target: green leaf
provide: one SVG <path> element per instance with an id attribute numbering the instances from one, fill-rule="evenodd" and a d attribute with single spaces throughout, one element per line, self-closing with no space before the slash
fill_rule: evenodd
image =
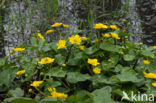
<path id="1" fill-rule="evenodd" d="M 111 93 L 112 91 L 111 87 L 107 86 L 108 87 L 104 87 L 100 89 L 96 89 L 96 90 L 92 92 L 93 98 L 93 103 L 114 103 L 114 102 L 111 97 Z"/>
<path id="2" fill-rule="evenodd" d="M 0 85 L 4 85 L 3 84 L 8 87 L 12 84 L 12 82 L 16 75 L 15 74 L 16 69 L 12 68 L 10 68 L 5 70 L 1 72 L 0 73 Z"/>
<path id="3" fill-rule="evenodd" d="M 119 59 L 119 55 L 115 54 L 110 54 L 110 58 L 111 59 L 102 61 L 101 65 L 101 69 L 105 71 L 109 71 L 113 69 L 110 69 L 113 67 L 118 63 Z"/>
<path id="4" fill-rule="evenodd" d="M 118 35 L 121 36 L 133 36 L 133 34 L 131 33 L 121 32 L 119 31 Z"/>
<path id="5" fill-rule="evenodd" d="M 149 50 L 142 50 L 141 53 L 143 56 L 148 57 L 154 58 L 154 53 Z"/>
<path id="6" fill-rule="evenodd" d="M 16 88 L 15 90 L 11 90 L 9 91 L 9 95 L 11 95 L 13 97 L 20 97 L 24 96 L 24 91 L 20 88 Z"/>
<path id="7" fill-rule="evenodd" d="M 46 79 L 48 88 L 51 87 L 56 87 L 61 85 L 62 84 L 58 81 L 54 81 L 51 77 L 50 79 Z"/>
<path id="8" fill-rule="evenodd" d="M 30 42 L 33 47 L 37 47 L 38 46 L 37 42 L 37 38 L 33 37 L 30 39 Z"/>
<path id="9" fill-rule="evenodd" d="M 110 52 L 119 52 L 119 50 L 120 46 L 111 44 L 112 43 L 107 42 L 103 42 L 100 44 L 100 48 L 103 50 Z"/>
<path id="10" fill-rule="evenodd" d="M 132 54 L 125 54 L 127 55 L 123 55 L 125 56 L 123 57 L 125 61 L 133 61 L 134 60 L 136 56 Z"/>
<path id="11" fill-rule="evenodd" d="M 51 50 L 50 46 L 51 45 L 47 44 L 43 47 L 42 46 L 42 50 L 45 52 L 47 52 Z"/>
<path id="12" fill-rule="evenodd" d="M 86 56 L 83 52 L 79 52 L 74 55 L 75 56 L 74 59 L 80 59 L 78 60 L 88 58 L 88 56 Z"/>
<path id="13" fill-rule="evenodd" d="M 47 43 L 45 39 L 39 39 L 38 45 L 41 50 L 43 46 Z"/>
<path id="14" fill-rule="evenodd" d="M 67 64 L 71 66 L 75 66 L 79 64 L 80 62 L 80 60 L 73 58 L 75 59 L 71 58 L 70 58 L 67 63 Z"/>
<path id="15" fill-rule="evenodd" d="M 133 82 L 134 83 L 142 81 L 140 80 L 142 79 L 138 79 L 137 76 L 136 72 L 135 71 L 130 69 L 125 69 L 127 70 L 123 70 L 121 74 L 116 75 L 116 76 L 120 81 L 121 82 Z"/>
<path id="16" fill-rule="evenodd" d="M 4 101 L 4 103 L 38 103 L 36 101 L 31 99 L 32 98 L 19 97 L 12 97 L 10 98 L 6 98 Z"/>
<path id="17" fill-rule="evenodd" d="M 92 98 L 93 99 L 91 94 L 87 91 L 82 90 L 78 90 L 74 95 L 71 95 L 71 96 L 67 98 L 67 102 L 70 103 L 92 103 L 93 102 Z"/>
<path id="18" fill-rule="evenodd" d="M 41 103 L 58 103 L 60 102 L 57 102 L 57 98 L 51 98 L 47 97 L 43 99 L 42 98 Z"/>
<path id="19" fill-rule="evenodd" d="M 116 69 L 113 71 L 117 72 L 122 72 L 123 70 L 127 70 L 131 68 L 129 67 L 123 67 L 122 65 L 118 64 L 115 68 Z"/>
<path id="20" fill-rule="evenodd" d="M 6 58 L 0 58 L 0 67 L 2 66 L 5 65 L 5 62 L 6 62 Z M 0 68 L 0 69 L 2 69 Z"/>
<path id="21" fill-rule="evenodd" d="M 106 84 L 115 84 L 119 82 L 119 79 L 118 78 L 113 76 L 111 77 L 107 77 L 100 75 L 95 75 L 91 78 L 93 86 L 98 86 L 96 85 L 103 84 L 101 85 Z"/>
<path id="22" fill-rule="evenodd" d="M 94 44 L 94 46 L 87 48 L 84 49 L 84 52 L 89 55 L 91 55 L 97 51 L 98 51 L 98 49 Z"/>
<path id="23" fill-rule="evenodd" d="M 50 76 L 59 77 L 65 77 L 66 73 L 66 71 L 59 69 L 61 68 L 56 67 L 51 69 L 50 69 L 48 73 L 46 75 Z"/>
<path id="24" fill-rule="evenodd" d="M 50 46 L 52 50 L 54 50 L 56 53 L 57 49 L 57 42 L 56 42 L 49 43 Z"/>
<path id="25" fill-rule="evenodd" d="M 75 83 L 88 80 L 91 78 L 88 74 L 82 74 L 79 72 L 71 72 L 67 73 L 67 80 L 71 83 Z"/>
<path id="26" fill-rule="evenodd" d="M 57 64 L 61 65 L 65 63 L 65 57 L 60 54 L 59 54 L 55 56 L 55 60 Z"/>

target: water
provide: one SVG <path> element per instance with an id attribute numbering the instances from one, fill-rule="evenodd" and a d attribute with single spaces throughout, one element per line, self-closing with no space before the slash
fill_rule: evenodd
<path id="1" fill-rule="evenodd" d="M 86 30 L 91 27 L 94 23 L 102 21 L 107 22 L 107 20 L 112 19 L 110 15 L 100 18 L 98 17 L 104 13 L 105 13 L 113 15 L 115 10 L 120 10 L 125 12 L 126 11 L 121 7 L 127 5 L 127 1 L 128 3 L 129 8 L 126 12 L 127 12 L 125 17 L 124 18 L 128 19 L 131 23 L 132 25 L 130 29 L 129 28 L 129 32 L 131 32 L 135 35 L 129 39 L 134 42 L 142 42 L 148 45 L 154 45 L 156 40 L 156 30 L 149 26 L 148 23 L 155 15 L 156 17 L 156 1 L 154 0 L 121 0 L 121 3 L 116 3 L 117 1 L 112 4 L 111 2 L 106 0 L 107 1 L 102 4 L 94 3 L 90 4 L 86 4 L 82 2 L 73 0 L 58 0 L 58 14 L 55 15 L 56 18 L 52 17 L 54 16 L 48 18 L 48 14 L 45 10 L 45 5 L 39 3 L 44 1 L 42 0 L 37 0 L 41 2 L 36 2 L 36 0 L 28 0 L 28 3 L 24 1 L 11 1 L 7 6 L 4 13 L 3 27 L 4 31 L 5 50 L 5 54 L 8 55 L 9 50 L 10 50 L 19 45 L 25 43 L 23 44 L 28 44 L 28 41 L 32 33 L 36 32 L 39 29 L 44 31 L 47 30 L 48 26 L 52 24 L 55 21 L 59 21 L 64 23 L 70 25 L 71 29 L 64 30 L 64 33 L 70 35 L 74 32 L 80 29 L 86 29 Z M 82 28 L 78 25 L 83 24 Z M 55 10 L 51 10 L 53 11 L 49 11 L 49 14 L 50 13 Z M 117 9 L 115 8 L 118 7 Z"/>

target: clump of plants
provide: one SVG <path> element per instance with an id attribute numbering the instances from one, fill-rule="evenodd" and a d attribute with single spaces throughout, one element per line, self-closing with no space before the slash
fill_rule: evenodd
<path id="1" fill-rule="evenodd" d="M 10 56 L 0 59 L 0 99 L 5 103 L 20 103 L 24 102 L 37 103 L 115 103 L 120 102 L 123 95 L 123 91 L 129 94 L 132 90 L 135 93 L 141 92 L 139 93 L 155 94 L 156 86 L 155 80 L 156 76 L 156 61 L 155 56 L 156 50 L 156 46 L 150 47 L 145 46 L 141 43 L 135 43 L 129 42 L 128 37 L 132 35 L 124 30 L 120 30 L 116 25 L 105 25 L 102 23 L 98 23 L 93 26 L 95 30 L 95 38 L 90 38 L 73 33 L 70 37 L 62 37 L 61 32 L 62 31 L 58 31 L 60 36 L 60 40 L 53 42 L 48 42 L 44 37 L 47 35 L 51 35 L 60 28 L 68 28 L 71 26 L 61 23 L 56 23 L 51 26 L 53 29 L 46 31 L 43 36 L 39 31 L 33 34 L 30 40 L 30 44 L 26 46 L 27 45 L 22 45 L 17 47 L 10 51 Z M 132 100 L 122 100 L 128 103 Z"/>

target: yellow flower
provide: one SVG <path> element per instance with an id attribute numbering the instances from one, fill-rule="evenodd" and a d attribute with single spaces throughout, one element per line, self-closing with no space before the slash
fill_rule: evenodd
<path id="1" fill-rule="evenodd" d="M 93 27 L 95 29 L 107 29 L 108 27 L 108 26 L 101 23 L 97 23 L 99 24 L 94 24 Z"/>
<path id="2" fill-rule="evenodd" d="M 112 29 L 119 30 L 119 28 L 115 25 L 110 25 L 111 30 Z"/>
<path id="3" fill-rule="evenodd" d="M 101 69 L 96 67 L 97 68 L 93 68 L 93 72 L 96 74 L 100 74 L 101 73 Z"/>
<path id="4" fill-rule="evenodd" d="M 44 37 L 40 34 L 42 33 L 39 33 L 37 34 L 40 39 L 44 39 Z"/>
<path id="5" fill-rule="evenodd" d="M 153 46 L 153 49 L 156 49 L 156 46 Z"/>
<path id="6" fill-rule="evenodd" d="M 144 45 L 142 44 L 144 43 L 139 43 L 140 46 Z"/>
<path id="7" fill-rule="evenodd" d="M 69 28 L 71 26 L 64 24 L 63 25 L 64 28 Z"/>
<path id="8" fill-rule="evenodd" d="M 104 34 L 102 34 L 103 37 L 108 38 L 111 36 L 107 33 Z"/>
<path id="9" fill-rule="evenodd" d="M 87 40 L 89 39 L 86 37 L 81 37 L 82 39 Z"/>
<path id="10" fill-rule="evenodd" d="M 156 87 L 156 83 L 152 83 L 152 86 Z"/>
<path id="11" fill-rule="evenodd" d="M 42 58 L 41 61 L 40 61 L 37 63 L 44 64 L 48 64 L 54 62 L 55 59 L 54 58 L 44 57 L 46 58 Z"/>
<path id="12" fill-rule="evenodd" d="M 62 64 L 63 67 L 66 67 L 66 64 Z"/>
<path id="13" fill-rule="evenodd" d="M 64 23 L 57 23 L 59 22 L 55 23 L 52 25 L 50 26 L 53 27 L 58 27 L 62 25 Z"/>
<path id="14" fill-rule="evenodd" d="M 98 66 L 96 65 L 100 64 L 97 59 L 88 59 L 88 63 L 94 66 Z"/>
<path id="15" fill-rule="evenodd" d="M 21 75 L 25 73 L 25 70 L 21 70 L 17 72 L 16 71 L 16 75 Z"/>
<path id="16" fill-rule="evenodd" d="M 24 51 L 26 49 L 24 48 L 14 48 L 13 51 L 16 52 Z"/>
<path id="17" fill-rule="evenodd" d="M 69 37 L 69 42 L 70 40 L 71 44 L 76 44 L 80 45 L 81 41 L 82 41 L 80 36 L 77 34 L 77 35 Z"/>
<path id="18" fill-rule="evenodd" d="M 84 46 L 79 46 L 79 49 L 83 51 L 84 51 Z"/>
<path id="19" fill-rule="evenodd" d="M 112 37 L 116 39 L 120 39 L 121 38 L 117 35 L 119 34 L 113 33 L 111 33 Z"/>
<path id="20" fill-rule="evenodd" d="M 48 88 L 48 91 L 51 92 L 51 96 L 49 97 L 56 98 L 67 98 L 69 96 L 67 94 L 61 93 L 56 91 L 56 88 Z"/>
<path id="21" fill-rule="evenodd" d="M 37 33 L 40 33 L 40 30 L 37 30 Z"/>
<path id="22" fill-rule="evenodd" d="M 11 54 L 13 54 L 15 52 L 12 50 L 8 52 Z"/>
<path id="23" fill-rule="evenodd" d="M 150 63 L 151 62 L 147 60 L 143 60 L 143 61 L 145 65 L 149 65 Z"/>
<path id="24" fill-rule="evenodd" d="M 144 73 L 144 77 L 154 79 L 156 79 L 156 74 L 152 73 L 150 73 L 142 72 Z"/>
<path id="25" fill-rule="evenodd" d="M 58 45 L 57 49 L 67 48 L 66 47 L 66 40 L 59 40 L 59 43 L 57 43 L 57 47 Z"/>
<path id="26" fill-rule="evenodd" d="M 46 34 L 49 34 L 55 31 L 53 30 L 48 30 L 47 29 Z"/>
<path id="27" fill-rule="evenodd" d="M 30 85 L 30 86 L 37 87 L 44 82 L 42 81 L 35 81 L 31 84 Z"/>

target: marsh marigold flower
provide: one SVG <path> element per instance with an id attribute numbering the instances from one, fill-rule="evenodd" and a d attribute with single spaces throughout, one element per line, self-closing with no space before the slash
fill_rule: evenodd
<path id="1" fill-rule="evenodd" d="M 139 45 L 142 46 L 144 44 L 140 42 Z"/>
<path id="2" fill-rule="evenodd" d="M 99 24 L 94 24 L 93 27 L 95 29 L 107 29 L 108 27 L 108 26 L 101 23 L 97 23 Z"/>
<path id="3" fill-rule="evenodd" d="M 16 71 L 16 75 L 21 75 L 25 73 L 25 70 L 21 70 L 17 72 Z"/>
<path id="4" fill-rule="evenodd" d="M 156 83 L 152 83 L 152 86 L 156 87 Z"/>
<path id="5" fill-rule="evenodd" d="M 13 51 L 16 52 L 20 52 L 25 50 L 25 48 L 14 48 Z"/>
<path id="6" fill-rule="evenodd" d="M 66 64 L 62 64 L 63 67 L 66 67 Z"/>
<path id="7" fill-rule="evenodd" d="M 51 96 L 49 97 L 56 98 L 67 98 L 69 96 L 67 94 L 61 93 L 56 91 L 56 88 L 48 88 L 48 90 L 51 94 Z"/>
<path id="8" fill-rule="evenodd" d="M 30 86 L 37 87 L 44 82 L 42 81 L 35 81 L 31 84 L 30 85 Z"/>
<path id="9" fill-rule="evenodd" d="M 152 73 L 148 73 L 144 72 L 143 71 L 144 77 L 154 79 L 156 79 L 156 74 Z"/>
<path id="10" fill-rule="evenodd" d="M 53 27 L 58 27 L 62 25 L 64 23 L 59 23 L 57 22 L 52 25 L 50 26 Z"/>
<path id="11" fill-rule="evenodd" d="M 101 69 L 96 67 L 97 68 L 93 68 L 93 72 L 96 74 L 100 74 L 101 73 Z"/>
<path id="12" fill-rule="evenodd" d="M 112 37 L 109 35 L 111 34 L 106 33 L 101 35 L 106 38 Z"/>
<path id="13" fill-rule="evenodd" d="M 70 40 L 71 44 L 76 44 L 80 45 L 81 41 L 82 41 L 80 36 L 77 34 L 77 35 L 69 37 L 69 42 Z"/>
<path id="14" fill-rule="evenodd" d="M 11 54 L 13 54 L 15 52 L 12 50 L 8 52 Z"/>
<path id="15" fill-rule="evenodd" d="M 119 28 L 115 25 L 110 25 L 111 30 L 112 29 L 119 30 Z"/>
<path id="16" fill-rule="evenodd" d="M 156 46 L 152 46 L 154 47 L 152 48 L 156 50 Z"/>
<path id="17" fill-rule="evenodd" d="M 57 47 L 58 45 L 57 49 L 67 48 L 66 47 L 66 40 L 59 40 L 59 43 L 57 43 Z"/>
<path id="18" fill-rule="evenodd" d="M 52 30 L 48 30 L 47 29 L 46 34 L 49 34 L 54 32 L 54 30 L 50 29 Z"/>
<path id="19" fill-rule="evenodd" d="M 46 64 L 53 63 L 55 59 L 54 58 L 44 57 L 46 58 L 42 58 L 41 61 L 37 62 L 41 64 Z"/>
<path id="20" fill-rule="evenodd" d="M 100 64 L 97 59 L 88 59 L 88 63 L 94 66 L 96 66 Z"/>
<path id="21" fill-rule="evenodd" d="M 44 39 L 44 37 L 40 34 L 42 33 L 39 33 L 37 34 L 40 39 Z"/>
<path id="22" fill-rule="evenodd" d="M 121 38 L 117 35 L 119 34 L 113 33 L 111 33 L 112 37 L 116 39 L 120 39 Z"/>
<path id="23" fill-rule="evenodd" d="M 151 62 L 147 60 L 143 60 L 143 61 L 145 65 L 149 65 L 150 63 Z"/>
<path id="24" fill-rule="evenodd" d="M 82 45 L 83 46 L 79 46 L 79 49 L 82 51 L 84 51 L 84 46 Z"/>
<path id="25" fill-rule="evenodd" d="M 70 26 L 66 24 L 63 24 L 64 29 L 65 28 L 69 28 Z"/>

